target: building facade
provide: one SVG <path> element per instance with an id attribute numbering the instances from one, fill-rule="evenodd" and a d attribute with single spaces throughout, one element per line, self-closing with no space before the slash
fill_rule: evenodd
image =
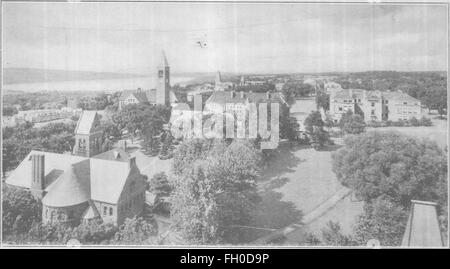
<path id="1" fill-rule="evenodd" d="M 391 121 L 408 120 L 414 117 L 419 118 L 422 116 L 421 111 L 421 105 L 420 101 L 400 91 L 387 91 L 383 92 L 379 91 L 370 91 L 359 89 L 346 89 L 336 90 L 334 89 L 330 91 L 330 110 L 329 112 L 334 122 L 338 122 L 344 113 L 351 111 L 362 116 L 366 122 L 375 121 Z"/>

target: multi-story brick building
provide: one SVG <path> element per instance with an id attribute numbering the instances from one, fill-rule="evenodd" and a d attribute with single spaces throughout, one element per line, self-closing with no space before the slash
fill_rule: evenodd
<path id="1" fill-rule="evenodd" d="M 400 91 L 387 91 L 383 92 L 379 91 L 370 91 L 359 89 L 338 89 L 330 91 L 330 114 L 335 122 L 338 122 L 344 113 L 349 110 L 354 113 L 362 115 L 365 121 L 392 121 L 407 120 L 413 118 L 421 118 L 421 105 L 420 101 Z"/>

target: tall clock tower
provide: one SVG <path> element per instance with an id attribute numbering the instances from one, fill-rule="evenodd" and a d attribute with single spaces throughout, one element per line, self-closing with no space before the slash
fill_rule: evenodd
<path id="1" fill-rule="evenodd" d="M 169 96 L 170 88 L 170 68 L 164 52 L 163 50 L 162 52 L 161 63 L 158 65 L 157 70 L 157 77 L 156 100 L 156 104 L 166 105 L 169 106 L 170 104 L 170 94 Z"/>

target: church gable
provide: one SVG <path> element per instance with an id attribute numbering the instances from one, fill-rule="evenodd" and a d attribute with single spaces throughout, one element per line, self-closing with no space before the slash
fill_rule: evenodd
<path id="1" fill-rule="evenodd" d="M 78 121 L 75 131 L 76 136 L 77 135 L 88 135 L 92 133 L 100 130 L 100 122 L 99 117 L 96 111 L 92 111 L 84 110 Z"/>

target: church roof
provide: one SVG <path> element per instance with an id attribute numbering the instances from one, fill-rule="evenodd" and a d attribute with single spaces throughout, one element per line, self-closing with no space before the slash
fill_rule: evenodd
<path id="1" fill-rule="evenodd" d="M 125 185 L 125 183 L 130 173 L 129 162 L 121 162 L 106 160 L 101 159 L 91 158 L 91 167 L 90 171 L 91 175 L 91 195 L 92 199 L 109 203 L 114 204 L 118 202 L 121 193 Z"/>
<path id="2" fill-rule="evenodd" d="M 47 206 L 61 207 L 79 204 L 90 199 L 114 204 L 118 202 L 128 177 L 131 173 L 140 174 L 138 167 L 130 167 L 127 154 L 122 149 L 115 149 L 104 153 L 88 158 L 73 155 L 34 151 L 29 154 L 10 175 L 6 180 L 6 183 L 11 185 L 30 189 L 32 181 L 31 172 L 31 163 L 30 156 L 34 154 L 39 154 L 44 155 L 44 163 L 45 189 L 47 193 L 44 197 L 43 202 Z"/>
<path id="3" fill-rule="evenodd" d="M 409 247 L 440 247 L 444 246 L 443 240 L 436 211 L 436 203 L 412 200 L 412 206 L 402 242 L 402 246 Z"/>
<path id="4" fill-rule="evenodd" d="M 87 159 L 88 158 L 67 154 L 62 154 L 47 152 L 32 150 L 9 176 L 6 180 L 6 183 L 15 186 L 27 188 L 31 188 L 31 184 L 32 180 L 31 175 L 31 168 L 32 164 L 30 156 L 36 154 L 40 154 L 45 156 L 44 175 L 45 175 L 44 180 L 45 181 L 44 186 L 45 188 L 50 187 L 53 182 L 67 169 L 68 165 L 70 165 Z"/>
<path id="5" fill-rule="evenodd" d="M 75 134 L 90 134 L 91 130 L 93 126 L 97 116 L 97 112 L 95 111 L 84 110 L 81 115 L 79 119 L 75 130 Z"/>
<path id="6" fill-rule="evenodd" d="M 47 191 L 47 193 L 42 200 L 42 203 L 47 206 L 58 207 L 65 207 L 80 204 L 89 200 L 91 195 L 90 194 L 90 163 L 89 158 L 80 162 L 71 165 L 51 186 Z"/>
<path id="7" fill-rule="evenodd" d="M 116 148 L 108 151 L 104 152 L 92 157 L 92 158 L 99 159 L 107 160 L 124 162 L 128 162 L 130 156 L 127 152 L 120 148 Z"/>

